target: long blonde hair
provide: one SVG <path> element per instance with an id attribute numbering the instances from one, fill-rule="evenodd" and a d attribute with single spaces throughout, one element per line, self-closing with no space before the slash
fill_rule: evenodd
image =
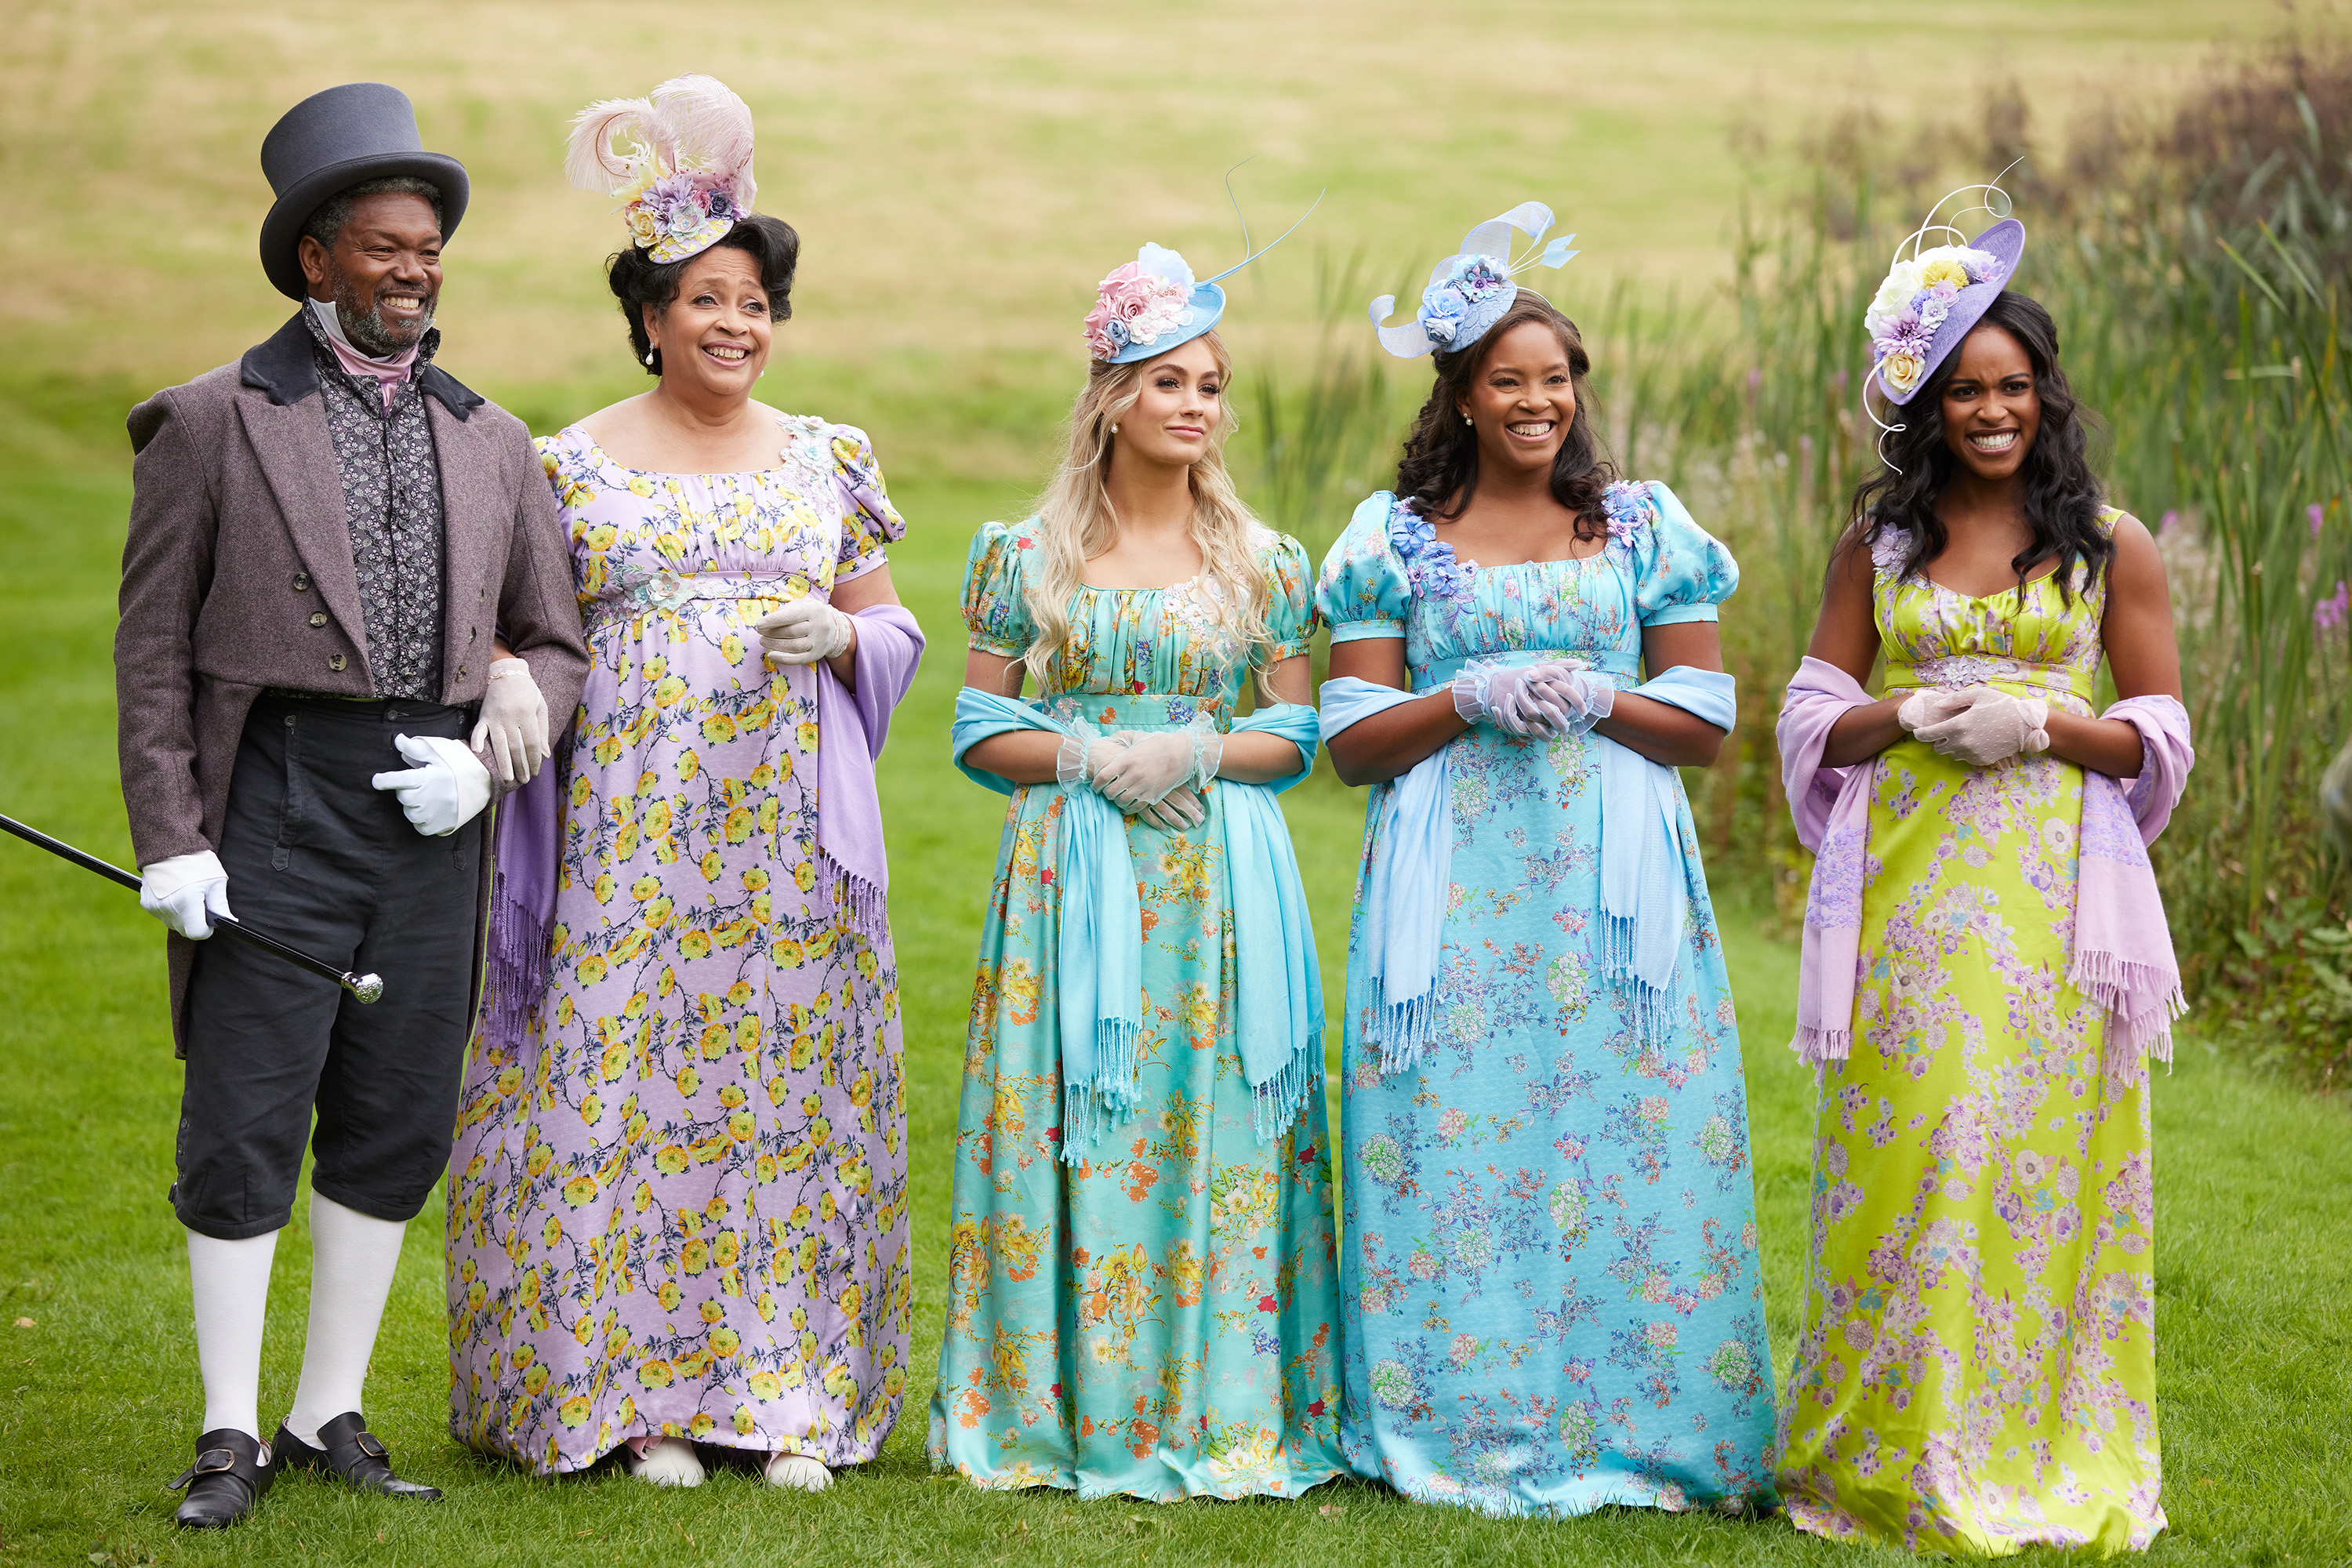
<path id="1" fill-rule="evenodd" d="M 1118 523 L 1106 488 L 1115 426 L 1139 399 L 1144 374 L 1163 355 L 1122 364 L 1096 361 L 1073 408 L 1066 455 L 1036 506 L 1042 542 L 1024 574 L 1024 597 L 1037 635 L 1023 658 L 1041 694 L 1052 693 L 1051 671 L 1069 636 L 1068 603 L 1083 584 L 1084 563 L 1109 550 Z M 1266 617 L 1270 585 L 1255 554 L 1265 531 L 1236 491 L 1223 458 L 1223 444 L 1237 424 L 1229 397 L 1221 396 L 1222 416 L 1203 455 L 1189 469 L 1189 486 L 1194 504 L 1190 533 L 1203 560 L 1196 583 L 1217 620 L 1246 657 L 1272 645 Z M 1230 389 L 1233 363 L 1217 332 L 1199 338 L 1213 356 L 1221 386 Z"/>

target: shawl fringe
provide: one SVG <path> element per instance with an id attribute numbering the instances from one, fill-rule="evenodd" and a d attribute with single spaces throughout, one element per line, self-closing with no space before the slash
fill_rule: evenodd
<path id="1" fill-rule="evenodd" d="M 850 928 L 872 942 L 879 943 L 888 940 L 887 889 L 843 866 L 820 841 L 816 849 L 820 871 L 835 891 L 836 907 Z"/>
<path id="2" fill-rule="evenodd" d="M 1098 1137 L 1129 1115 L 1139 1098 L 1136 1078 L 1139 1025 L 1131 1020 L 1100 1017 L 1097 1019 L 1095 1076 L 1089 1080 L 1072 1079 L 1065 1083 L 1060 1156 L 1066 1164 L 1084 1164 Z"/>
<path id="3" fill-rule="evenodd" d="M 486 996 L 480 1034 L 509 1050 L 521 1044 L 530 1016 L 538 1010 L 544 992 L 550 958 L 551 930 L 527 905 L 509 896 L 507 877 L 502 869 L 494 872 L 487 953 Z"/>
<path id="4" fill-rule="evenodd" d="M 1253 1129 L 1261 1142 L 1270 1143 L 1288 1132 L 1307 1096 L 1323 1079 L 1321 1037 L 1319 1031 L 1308 1047 L 1303 1046 L 1294 1052 L 1278 1073 L 1253 1089 Z"/>

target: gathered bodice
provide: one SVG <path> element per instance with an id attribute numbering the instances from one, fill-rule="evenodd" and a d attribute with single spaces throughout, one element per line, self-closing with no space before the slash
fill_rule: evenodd
<path id="1" fill-rule="evenodd" d="M 1922 573 L 1899 575 L 1909 535 L 1891 529 L 1873 542 L 1873 609 L 1885 659 L 1885 689 L 1889 693 L 1916 689 L 1957 689 L 1979 683 L 2042 699 L 2076 716 L 2090 716 L 2103 647 L 2101 626 L 2109 585 L 2104 572 L 2095 578 L 2078 563 L 2063 568 L 2072 579 L 2062 593 L 2059 572 L 2048 573 L 2022 585 L 1985 595 L 1968 595 L 1936 584 Z M 2110 534 L 2124 514 L 2109 508 L 2098 521 Z"/>
<path id="2" fill-rule="evenodd" d="M 1622 688 L 1639 683 L 1644 627 L 1717 619 L 1717 605 L 1737 589 L 1738 569 L 1727 549 L 1699 528 L 1664 484 L 1627 482 L 1610 487 L 1608 535 L 1602 550 L 1586 558 L 1486 567 L 1463 564 L 1409 501 L 1384 490 L 1364 500 L 1325 562 L 1318 590 L 1318 609 L 1331 626 L 1333 642 L 1402 637 L 1410 682 L 1417 691 L 1443 684 L 1475 660 L 1512 663 L 1562 655 L 1580 658 Z"/>
<path id="3" fill-rule="evenodd" d="M 583 618 L 592 631 L 652 610 L 679 611 L 697 600 L 788 600 L 813 593 L 825 597 L 835 584 L 883 563 L 885 544 L 903 537 L 906 527 L 887 497 L 875 457 L 862 431 L 810 416 L 781 419 L 779 465 L 740 473 L 669 474 L 630 469 L 617 463 L 578 425 L 537 443 L 567 528 Z"/>
<path id="4" fill-rule="evenodd" d="M 1304 549 L 1287 536 L 1259 529 L 1253 553 L 1269 588 L 1265 616 L 1270 641 L 1252 649 L 1220 615 L 1215 587 L 1204 576 L 1160 589 L 1116 589 L 1080 585 L 1066 603 L 1067 630 L 1052 668 L 1052 689 L 1040 694 L 1050 703 L 1068 702 L 1089 721 L 1134 729 L 1187 723 L 1202 711 L 1225 723 L 1251 670 L 1307 653 L 1314 625 Z M 1024 575 L 1040 544 L 1040 519 L 1017 523 L 986 522 L 975 536 L 968 562 L 963 606 L 971 648 L 1009 658 L 1024 658 L 1037 634 L 1024 592 Z"/>

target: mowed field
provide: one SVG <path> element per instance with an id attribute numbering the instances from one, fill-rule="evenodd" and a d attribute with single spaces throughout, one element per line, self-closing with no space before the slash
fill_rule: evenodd
<path id="1" fill-rule="evenodd" d="M 971 970 L 1003 805 L 948 766 L 945 732 L 961 662 L 955 593 L 971 529 L 1022 508 L 1080 368 L 1074 329 L 1095 279 L 1148 237 L 1181 247 L 1206 273 L 1238 247 L 1218 179 L 1233 162 L 1261 237 L 1329 186 L 1313 227 L 1234 293 L 1236 345 L 1278 353 L 1314 300 L 1315 248 L 1422 268 L 1472 223 L 1531 195 L 1559 207 L 1595 293 L 1616 274 L 1700 293 L 1717 278 L 1745 175 L 1726 147 L 1737 123 L 1787 142 L 1819 110 L 1865 102 L 1897 121 L 1970 113 L 1979 79 L 2013 70 L 2060 129 L 2075 85 L 2163 84 L 2230 27 L 2263 26 L 2267 14 L 2221 5 L 1496 5 L 1473 11 L 1315 2 L 1276 8 L 443 5 L 378 9 L 99 4 L 0 9 L 0 806 L 119 861 L 131 853 L 115 775 L 110 637 L 129 474 L 120 420 L 131 398 L 230 358 L 284 317 L 254 266 L 258 138 L 287 102 L 338 79 L 390 79 L 417 98 L 426 140 L 473 167 L 477 204 L 450 255 L 445 363 L 547 431 L 635 386 L 596 270 L 617 227 L 559 174 L 562 128 L 579 104 L 703 68 L 743 90 L 761 121 L 763 206 L 792 217 L 809 237 L 798 310 L 763 396 L 868 427 L 912 528 L 893 574 L 934 641 L 881 773 L 906 1016 L 917 1297 L 908 1407 L 884 1457 L 818 1499 L 778 1494 L 731 1473 L 692 1493 L 653 1493 L 612 1472 L 546 1484 L 467 1453 L 447 1438 L 437 1199 L 413 1228 L 371 1379 L 368 1412 L 409 1473 L 448 1489 L 444 1504 L 409 1508 L 289 1480 L 252 1525 L 219 1537 L 175 1533 L 163 1485 L 184 1463 L 199 1408 L 181 1235 L 165 1205 L 178 1085 L 164 1016 L 161 934 L 126 893 L 0 839 L 0 1563 L 1838 1563 L 1904 1560 L 1801 1538 L 1787 1524 L 1613 1510 L 1579 1522 L 1490 1521 L 1340 1483 L 1295 1503 L 1150 1505 L 979 1494 L 924 1464 L 925 1405 L 940 1330 L 949 1169 Z M 2284 1083 L 2247 1077 L 2193 1038 L 2158 1090 L 2159 1375 L 2171 1531 L 2153 1557 L 2172 1563 L 2352 1563 L 2352 1255 L 2342 1194 L 2352 1187 L 2352 1117 Z M 1795 952 L 1736 909 L 1724 919 L 1747 1055 L 1771 1332 L 1782 1373 L 1801 1313 L 1811 1086 L 1788 1056 Z M 1326 773 L 1285 796 L 1336 996 L 1361 802 Z M 261 1408 L 273 1422 L 291 1398 L 300 1351 L 310 1237 L 301 1214 L 280 1244 Z"/>
<path id="2" fill-rule="evenodd" d="M 898 473 L 1030 481 L 1039 438 L 1078 374 L 1076 326 L 1097 279 L 1149 239 L 1181 248 L 1205 278 L 1242 254 L 1221 177 L 1231 165 L 1255 234 L 1268 238 L 1328 189 L 1307 228 L 1234 287 L 1229 326 L 1244 359 L 1284 343 L 1315 306 L 1316 255 L 1366 255 L 1381 278 L 1411 286 L 1475 223 L 1530 197 L 1550 203 L 1583 248 L 1555 296 L 1589 310 L 1618 275 L 1701 292 L 1727 272 L 1724 246 L 1759 148 L 1767 163 L 1830 110 L 1866 110 L 1901 137 L 1934 124 L 1953 146 L 1976 145 L 1982 85 L 2011 76 L 2029 91 L 2043 144 L 2062 143 L 2078 97 L 2123 86 L 2149 104 L 2220 41 L 2261 34 L 2278 14 L 2245 0 L 1986 0 L 1965 5 L 1889 0 L 1493 0 L 1470 7 L 1378 0 L 964 5 L 709 0 L 688 6 L 612 3 L 220 4 L 220 0 L 0 5 L 0 144 L 9 217 L 0 224 L 0 379 L 48 372 L 152 387 L 234 357 L 284 316 L 255 267 L 255 232 L 268 198 L 257 152 L 273 120 L 298 98 L 341 80 L 388 79 L 415 100 L 425 143 L 468 164 L 475 201 L 448 255 L 446 363 L 491 396 L 550 413 L 634 384 L 599 268 L 620 232 L 604 200 L 569 188 L 560 170 L 569 117 L 590 100 L 639 94 L 676 72 L 711 71 L 744 95 L 758 120 L 761 207 L 793 221 L 807 242 L 785 370 L 835 416 L 906 428 L 886 453 Z"/>

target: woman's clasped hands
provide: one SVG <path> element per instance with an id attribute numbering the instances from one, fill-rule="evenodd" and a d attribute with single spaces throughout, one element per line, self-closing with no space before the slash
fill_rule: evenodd
<path id="1" fill-rule="evenodd" d="M 1615 689 L 1579 660 L 1553 660 L 1523 666 L 1476 665 L 1457 676 L 1451 686 L 1455 711 L 1469 723 L 1487 722 L 1513 736 L 1539 739 L 1584 733 L 1612 710 Z"/>
<path id="2" fill-rule="evenodd" d="M 1215 773 L 1222 750 L 1222 736 L 1213 730 L 1186 730 L 1150 731 L 1122 731 L 1109 736 L 1073 736 L 1064 742 L 1057 758 L 1057 778 L 1063 784 L 1085 784 L 1122 811 L 1168 831 L 1183 831 L 1206 820 L 1200 792 Z"/>
<path id="3" fill-rule="evenodd" d="M 1948 758 L 1984 768 L 2021 754 L 2048 750 L 2048 705 L 2042 699 L 2021 699 L 1984 684 L 1956 690 L 1922 689 L 1913 693 L 1898 709 L 1895 717 L 1906 731 Z"/>

